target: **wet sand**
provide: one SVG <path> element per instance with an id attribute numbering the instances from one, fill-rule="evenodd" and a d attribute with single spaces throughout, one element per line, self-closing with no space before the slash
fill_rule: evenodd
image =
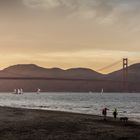
<path id="1" fill-rule="evenodd" d="M 0 107 L 0 140 L 140 140 L 140 124 L 133 122 L 128 121 L 127 123 L 121 122 L 119 120 L 115 120 L 112 118 L 107 118 L 107 121 L 104 121 L 100 116 L 71 113 L 54 111 L 35 110 L 27 109 L 20 109 L 4 107 Z"/>

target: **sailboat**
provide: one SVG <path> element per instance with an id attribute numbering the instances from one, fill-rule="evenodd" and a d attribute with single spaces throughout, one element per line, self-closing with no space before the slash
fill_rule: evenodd
<path id="1" fill-rule="evenodd" d="M 102 87 L 101 94 L 105 93 L 104 92 L 104 89 Z"/>
<path id="2" fill-rule="evenodd" d="M 17 94 L 21 94 L 21 90 L 19 89 L 17 89 Z"/>
<path id="3" fill-rule="evenodd" d="M 23 89 L 21 87 L 20 92 L 20 94 L 23 94 Z"/>
<path id="4" fill-rule="evenodd" d="M 17 89 L 14 89 L 14 90 L 13 94 L 17 94 Z"/>
<path id="5" fill-rule="evenodd" d="M 22 88 L 20 89 L 14 89 L 13 95 L 14 94 L 23 94 L 23 89 Z"/>
<path id="6" fill-rule="evenodd" d="M 39 94 L 41 90 L 41 89 L 38 88 L 37 90 L 37 94 Z"/>

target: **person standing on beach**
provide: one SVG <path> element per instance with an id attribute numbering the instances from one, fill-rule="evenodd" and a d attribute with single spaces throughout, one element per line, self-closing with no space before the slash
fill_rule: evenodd
<path id="1" fill-rule="evenodd" d="M 110 110 L 106 108 L 105 108 L 102 110 L 102 114 L 104 118 L 105 121 L 106 119 L 107 114 L 107 110 Z"/>
<path id="2" fill-rule="evenodd" d="M 113 113 L 114 119 L 116 119 L 118 114 L 117 111 L 116 107 Z"/>

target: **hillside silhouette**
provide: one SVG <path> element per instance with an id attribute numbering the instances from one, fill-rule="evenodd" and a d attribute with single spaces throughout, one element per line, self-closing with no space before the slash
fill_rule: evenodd
<path id="1" fill-rule="evenodd" d="M 97 72 L 91 69 L 85 68 L 73 68 L 65 70 L 58 68 L 45 68 L 38 66 L 34 64 L 17 64 L 19 65 L 14 65 L 6 68 L 0 71 L 0 77 L 38 77 L 53 78 L 50 80 L 51 79 L 45 80 L 31 80 L 23 79 L 25 80 L 15 79 L 11 80 L 5 79 L 0 79 L 0 91 L 12 92 L 14 88 L 23 88 L 25 92 L 26 91 L 36 91 L 37 88 L 39 88 L 43 91 L 62 92 L 68 91 L 69 92 L 89 92 L 91 91 L 96 92 L 100 92 L 102 88 L 103 88 L 105 92 L 123 92 L 122 73 L 123 73 L 122 69 L 119 70 L 105 75 Z M 140 91 L 140 86 L 139 88 L 140 80 L 140 63 L 138 63 L 132 65 L 128 67 L 128 91 L 131 92 L 136 92 Z"/>

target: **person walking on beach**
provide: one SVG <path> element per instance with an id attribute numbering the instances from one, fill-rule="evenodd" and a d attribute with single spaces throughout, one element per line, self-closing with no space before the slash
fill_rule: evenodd
<path id="1" fill-rule="evenodd" d="M 107 114 L 107 110 L 110 110 L 106 108 L 105 108 L 102 110 L 102 114 L 104 118 L 105 121 L 106 119 Z"/>
<path id="2" fill-rule="evenodd" d="M 113 113 L 114 119 L 116 119 L 118 114 L 117 111 L 116 107 Z"/>

